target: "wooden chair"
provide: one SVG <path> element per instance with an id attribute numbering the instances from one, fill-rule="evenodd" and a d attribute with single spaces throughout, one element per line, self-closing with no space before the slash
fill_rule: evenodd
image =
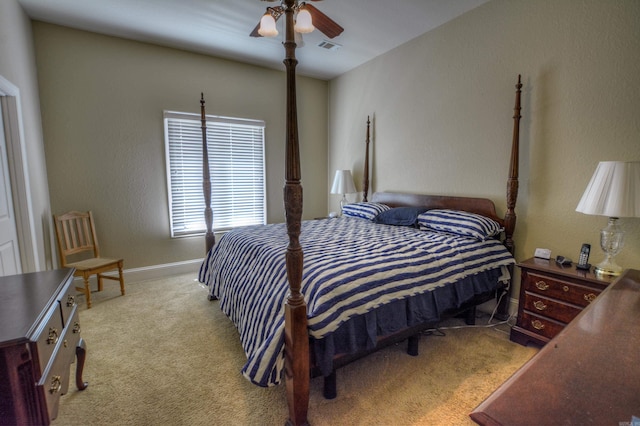
<path id="1" fill-rule="evenodd" d="M 121 295 L 125 295 L 125 289 L 123 275 L 123 259 L 105 258 L 101 257 L 93 218 L 91 211 L 85 212 L 71 211 L 54 217 L 58 249 L 60 254 L 62 267 L 75 268 L 74 276 L 82 277 L 84 281 L 84 287 L 76 287 L 76 290 L 83 292 L 86 298 L 87 309 L 91 308 L 91 293 L 89 285 L 89 277 L 97 274 L 98 286 L 98 292 L 103 290 L 103 279 L 115 280 L 120 282 Z M 118 277 L 107 275 L 103 273 L 118 269 Z"/>

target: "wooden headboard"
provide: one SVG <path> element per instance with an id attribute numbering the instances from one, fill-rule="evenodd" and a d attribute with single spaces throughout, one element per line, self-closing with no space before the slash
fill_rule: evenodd
<path id="1" fill-rule="evenodd" d="M 409 206 L 422 207 L 429 209 L 443 209 L 460 210 L 479 214 L 492 219 L 504 226 L 504 219 L 497 216 L 494 202 L 490 199 L 482 198 L 430 195 L 392 192 L 377 192 L 373 194 L 372 201 L 385 204 L 391 207 Z"/>

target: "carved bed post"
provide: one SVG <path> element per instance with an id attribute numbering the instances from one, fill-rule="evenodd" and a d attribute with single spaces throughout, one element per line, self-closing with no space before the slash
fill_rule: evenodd
<path id="1" fill-rule="evenodd" d="M 369 187 L 369 154 L 370 132 L 370 120 L 368 115 L 367 119 L 366 138 L 365 160 L 364 163 L 363 192 L 363 202 L 367 202 Z"/>
<path id="2" fill-rule="evenodd" d="M 514 110 L 514 116 L 513 133 L 510 162 L 509 173 L 507 184 L 507 192 L 506 197 L 507 209 L 504 217 L 505 237 L 504 244 L 513 256 L 515 253 L 515 246 L 513 237 L 516 221 L 515 207 L 517 198 L 519 182 L 518 183 L 519 165 L 519 129 L 521 105 L 521 75 L 518 75 L 518 82 L 516 85 L 516 96 Z M 497 319 L 505 320 L 509 318 L 509 302 L 511 287 L 498 294 L 499 305 L 497 309 Z M 513 266 L 509 266 L 509 271 L 511 275 L 511 282 L 513 282 Z"/>
<path id="3" fill-rule="evenodd" d="M 201 107 L 201 118 L 202 138 L 203 190 L 205 205 L 205 210 L 204 212 L 206 225 L 205 244 L 206 249 L 205 253 L 208 253 L 215 244 L 215 237 L 212 230 L 213 222 L 213 214 L 211 206 L 211 184 L 209 166 L 209 162 L 207 142 L 206 131 L 206 125 L 205 102 L 203 94 L 202 92 L 200 101 Z"/>
<path id="4" fill-rule="evenodd" d="M 309 400 L 310 368 L 306 302 L 301 292 L 303 261 L 303 253 L 299 240 L 303 205 L 300 166 L 297 118 L 296 83 L 296 66 L 294 32 L 294 14 L 295 0 L 284 0 L 286 35 L 284 45 L 285 49 L 286 85 L 287 89 L 286 104 L 286 155 L 284 197 L 286 223 L 289 242 L 286 253 L 286 269 L 289 286 L 289 293 L 285 307 L 285 379 L 289 413 L 288 425 L 307 425 L 307 413 Z"/>
<path id="5" fill-rule="evenodd" d="M 507 210 L 504 217 L 505 225 L 505 245 L 513 255 L 515 248 L 513 238 L 513 233 L 515 228 L 516 220 L 515 207 L 518 193 L 519 153 L 519 128 L 521 105 L 521 77 L 519 74 L 516 89 L 516 96 L 513 119 L 514 119 L 512 144 L 510 161 L 509 176 L 507 184 Z"/>

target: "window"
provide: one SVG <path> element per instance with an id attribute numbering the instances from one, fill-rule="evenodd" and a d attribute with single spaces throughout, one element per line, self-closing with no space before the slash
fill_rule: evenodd
<path id="1" fill-rule="evenodd" d="M 240 119 L 207 115 L 207 143 L 210 168 L 213 221 L 214 232 L 240 226 L 266 223 L 264 148 L 264 121 Z M 207 231 L 204 216 L 203 176 L 202 169 L 202 133 L 200 115 L 165 111 L 164 116 L 165 144 L 167 163 L 167 175 L 171 229 L 171 237 L 177 237 L 203 234 Z"/>

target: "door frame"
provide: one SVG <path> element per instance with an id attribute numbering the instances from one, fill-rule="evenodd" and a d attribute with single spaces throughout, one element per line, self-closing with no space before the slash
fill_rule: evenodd
<path id="1" fill-rule="evenodd" d="M 30 185 L 22 116 L 21 98 L 19 89 L 0 74 L 0 101 L 2 108 L 4 127 L 3 131 L 6 139 L 8 163 L 14 213 L 16 224 L 21 263 L 23 272 L 33 272 L 38 271 L 39 259 L 32 202 L 31 197 Z"/>

